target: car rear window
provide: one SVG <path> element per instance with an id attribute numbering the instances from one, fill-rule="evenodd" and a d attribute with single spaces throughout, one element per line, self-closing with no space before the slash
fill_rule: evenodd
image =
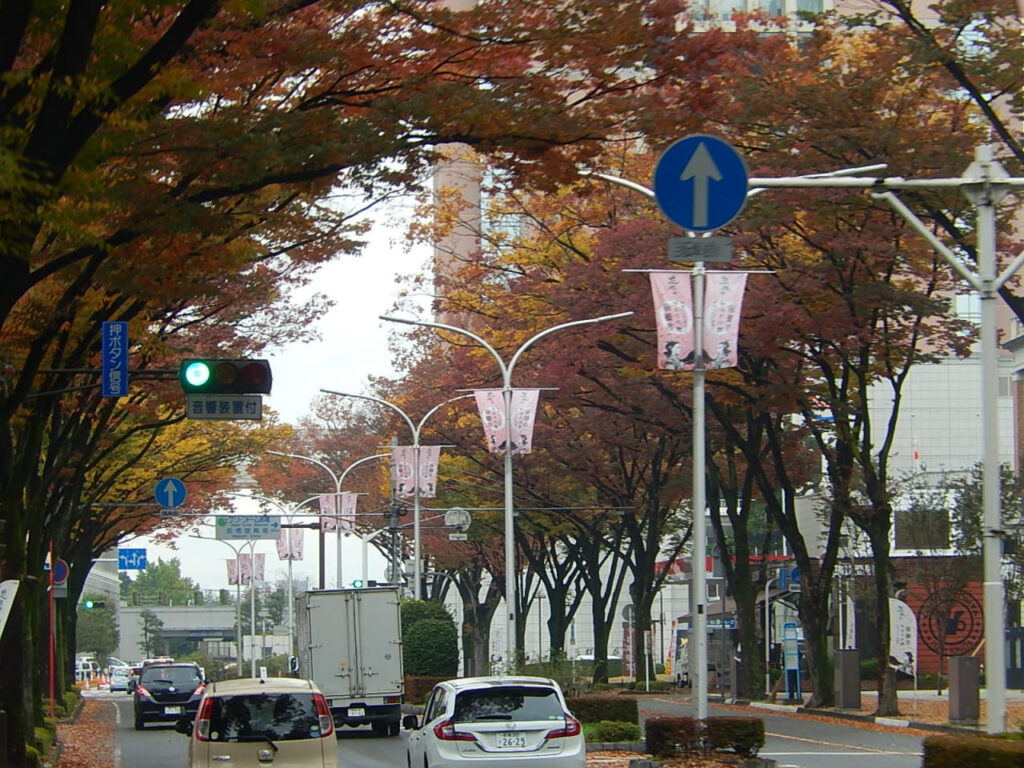
<path id="1" fill-rule="evenodd" d="M 150 666 L 143 669 L 140 682 L 145 685 L 152 685 L 157 682 L 178 687 L 197 686 L 202 682 L 197 667 L 164 667 Z"/>
<path id="2" fill-rule="evenodd" d="M 316 738 L 321 737 L 320 722 L 315 707 L 312 693 L 261 693 L 241 695 L 213 697 L 210 715 L 210 739 L 216 741 L 241 741 L 270 739 L 274 741 Z"/>
<path id="3" fill-rule="evenodd" d="M 457 694 L 454 710 L 454 721 L 459 722 L 471 722 L 483 720 L 514 720 L 519 721 L 558 720 L 564 718 L 564 712 L 555 690 L 537 687 L 504 687 L 481 690 L 467 691 Z"/>

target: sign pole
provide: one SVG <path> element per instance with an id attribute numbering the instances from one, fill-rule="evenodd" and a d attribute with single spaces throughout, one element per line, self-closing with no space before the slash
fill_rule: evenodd
<path id="1" fill-rule="evenodd" d="M 691 614 L 693 618 L 692 637 L 694 653 L 691 657 L 690 673 L 697 720 L 704 720 L 708 714 L 707 644 L 706 587 L 705 473 L 706 451 L 705 376 L 703 346 L 703 328 L 705 276 L 706 272 L 703 262 L 696 262 L 692 270 L 694 294 L 694 358 L 695 362 L 693 384 L 693 463 L 692 467 L 693 505 L 691 518 L 693 535 L 692 584 L 694 605 Z"/>

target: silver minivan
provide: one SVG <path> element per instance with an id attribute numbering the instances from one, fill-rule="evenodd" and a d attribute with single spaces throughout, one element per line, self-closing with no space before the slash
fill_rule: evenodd
<path id="1" fill-rule="evenodd" d="M 177 721 L 176 730 L 190 736 L 187 765 L 191 768 L 216 768 L 226 763 L 239 768 L 337 768 L 337 745 L 332 717 L 325 698 L 312 681 L 289 678 L 245 678 L 207 684 L 195 721 L 185 718 Z"/>

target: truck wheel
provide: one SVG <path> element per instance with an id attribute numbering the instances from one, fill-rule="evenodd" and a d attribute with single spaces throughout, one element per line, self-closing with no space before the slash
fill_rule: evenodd
<path id="1" fill-rule="evenodd" d="M 387 735 L 388 731 L 388 723 L 384 722 L 374 722 L 370 725 L 375 736 L 383 736 Z"/>
<path id="2" fill-rule="evenodd" d="M 395 736 L 399 735 L 400 731 L 400 722 L 396 721 L 388 723 L 388 736 Z"/>

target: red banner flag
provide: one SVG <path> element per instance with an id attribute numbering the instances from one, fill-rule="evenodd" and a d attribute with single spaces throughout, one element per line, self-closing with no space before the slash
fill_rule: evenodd
<path id="1" fill-rule="evenodd" d="M 485 435 L 485 441 L 489 452 L 494 453 L 502 452 L 501 445 L 505 442 L 506 430 L 506 420 L 504 396 L 502 390 L 480 390 L 474 392 Z"/>

